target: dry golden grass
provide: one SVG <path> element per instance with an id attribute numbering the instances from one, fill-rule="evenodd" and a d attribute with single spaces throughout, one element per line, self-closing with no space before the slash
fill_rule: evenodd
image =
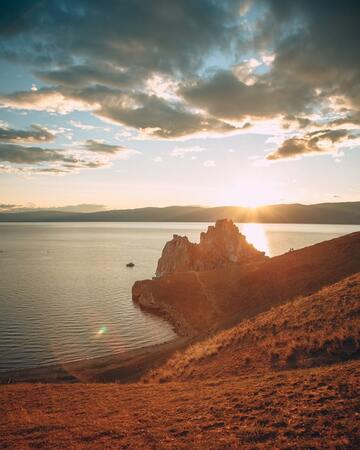
<path id="1" fill-rule="evenodd" d="M 300 298 L 261 314 L 253 319 L 247 320 L 232 328 L 191 346 L 184 352 L 177 352 L 165 365 L 149 374 L 145 379 L 162 382 L 172 380 L 189 380 L 240 375 L 247 372 L 257 370 L 307 367 L 343 361 L 360 356 L 360 273 L 307 297 Z"/>
<path id="2" fill-rule="evenodd" d="M 320 448 L 357 449 L 360 437 L 359 405 L 360 361 L 353 361 L 348 363 L 318 368 L 265 373 L 261 376 L 250 374 L 241 377 L 199 381 L 125 385 L 113 384 L 84 384 L 68 385 L 24 384 L 4 386 L 0 387 L 0 448 L 23 449 L 37 448 L 56 449 L 176 449 L 180 448 L 209 449 L 229 448 L 256 449 L 285 448 L 289 449 Z"/>

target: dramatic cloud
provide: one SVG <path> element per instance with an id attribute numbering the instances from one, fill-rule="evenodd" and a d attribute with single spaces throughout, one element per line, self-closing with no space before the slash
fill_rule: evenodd
<path id="1" fill-rule="evenodd" d="M 275 83 L 271 83 L 267 77 L 259 77 L 257 81 L 250 85 L 247 84 L 238 79 L 232 71 L 227 71 L 221 70 L 209 79 L 200 79 L 196 82 L 182 87 L 179 92 L 189 103 L 205 110 L 209 113 L 221 119 L 233 119 L 242 120 L 248 117 L 259 118 L 273 117 L 282 114 L 289 113 L 293 111 L 306 110 L 312 100 L 312 96 L 307 88 L 297 85 L 290 87 L 279 86 Z"/>
<path id="2" fill-rule="evenodd" d="M 54 64 L 62 67 L 54 79 L 69 82 L 74 79 L 73 75 L 76 71 L 83 78 L 99 81 L 98 68 L 107 63 L 113 65 L 115 69 L 128 68 L 141 68 L 145 71 L 173 72 L 178 70 L 185 71 L 196 67 L 214 49 L 228 50 L 236 31 L 234 24 L 240 2 L 231 0 L 220 1 L 208 0 L 158 0 L 154 2 L 139 0 L 108 0 L 104 3 L 94 0 L 47 0 L 46 5 L 20 0 L 13 2 L 6 0 L 2 4 L 2 14 L 0 32 L 3 37 L 3 43 L 0 49 L 3 56 L 9 59 L 40 65 Z M 86 67 L 76 63 L 80 58 L 86 61 Z"/>
<path id="3" fill-rule="evenodd" d="M 281 40 L 276 35 L 271 37 L 277 38 L 276 55 L 274 62 L 274 73 L 284 78 L 295 80 L 300 80 L 311 86 L 317 86 L 333 93 L 348 95 L 359 85 L 360 63 L 358 56 L 358 49 L 360 42 L 360 36 L 358 32 L 358 19 L 360 12 L 360 4 L 356 1 L 349 1 L 345 4 L 338 1 L 319 0 L 315 2 L 308 0 L 299 1 L 295 0 L 290 0 L 285 3 L 278 0 L 267 0 L 270 18 L 262 31 L 269 34 L 280 33 L 286 30 L 287 32 Z"/>
<path id="4" fill-rule="evenodd" d="M 104 64 L 101 68 L 84 65 L 77 65 L 50 71 L 39 71 L 35 72 L 36 76 L 44 81 L 54 84 L 72 87 L 81 87 L 96 84 L 107 85 L 120 88 L 129 87 L 143 84 L 144 75 L 143 71 L 132 70 L 114 67 L 109 64 Z"/>
<path id="5" fill-rule="evenodd" d="M 283 123 L 294 128 L 313 128 L 313 121 L 310 117 L 314 114 L 322 114 L 322 119 L 317 132 L 321 134 L 322 126 L 340 127 L 345 124 L 359 124 L 360 90 L 360 62 L 357 54 L 360 43 L 360 35 L 358 31 L 359 2 L 350 2 L 346 6 L 340 2 L 330 2 L 322 0 L 315 2 L 309 0 L 284 2 L 277 0 L 263 0 L 266 13 L 253 27 L 253 36 L 254 49 L 272 52 L 267 67 L 261 64 L 261 58 L 246 60 L 228 70 L 221 69 L 210 75 L 185 82 L 178 92 L 185 101 L 220 119 L 231 119 L 241 121 L 247 118 L 258 120 L 276 117 L 283 119 L 294 118 Z M 293 139 L 286 141 L 274 158 L 286 155 L 310 153 L 325 153 L 333 151 L 332 140 L 329 135 L 321 141 L 330 145 L 328 149 L 322 148 L 317 140 L 308 136 L 303 139 Z M 351 134 L 345 134 L 344 139 L 351 138 Z M 334 121 L 335 113 L 341 116 Z M 336 135 L 343 134 L 340 129 Z"/>
<path id="6" fill-rule="evenodd" d="M 26 143 L 47 142 L 54 140 L 55 135 L 47 130 L 41 127 L 36 125 L 32 125 L 30 130 L 19 130 L 6 127 L 0 126 L 0 142 L 10 142 L 14 141 Z"/>
<path id="7" fill-rule="evenodd" d="M 138 129 L 142 133 L 152 136 L 162 138 L 175 138 L 200 133 L 219 133 L 221 134 L 236 130 L 235 127 L 221 121 L 202 114 L 192 112 L 179 102 L 173 102 L 167 101 L 154 95 L 148 95 L 141 93 L 126 93 L 122 91 L 95 86 L 95 87 L 74 93 L 76 98 L 88 104 L 99 105 L 94 112 L 97 116 L 108 120 L 115 123 Z"/>
<path id="8" fill-rule="evenodd" d="M 322 130 L 309 133 L 300 138 L 296 137 L 285 140 L 279 147 L 277 150 L 267 155 L 266 159 L 270 160 L 291 159 L 295 159 L 302 156 L 336 152 L 338 145 L 346 141 L 358 140 L 360 135 L 348 130 L 341 129 L 339 130 Z"/>
<path id="9" fill-rule="evenodd" d="M 194 134 L 225 133 L 236 128 L 217 119 L 191 111 L 179 101 L 166 101 L 170 95 L 163 90 L 164 74 L 168 74 L 167 87 L 173 86 L 172 78 L 181 78 L 201 67 L 215 51 L 231 54 L 233 39 L 237 39 L 241 22 L 236 18 L 241 2 L 233 0 L 221 2 L 210 0 L 162 0 L 150 3 L 137 0 L 130 2 L 123 0 L 110 0 L 105 5 L 93 0 L 84 0 L 58 2 L 49 0 L 45 8 L 20 1 L 15 4 L 8 2 L 4 4 L 6 26 L 0 30 L 3 35 L 0 54 L 9 60 L 28 64 L 33 70 L 35 76 L 55 86 L 27 92 L 20 92 L 0 97 L 0 104 L 5 107 L 53 112 L 64 114 L 76 110 L 89 110 L 106 120 L 138 129 L 141 133 L 160 138 L 175 138 Z M 161 80 L 155 87 L 154 82 Z"/>
<path id="10" fill-rule="evenodd" d="M 215 133 L 221 134 L 237 130 L 236 127 L 214 118 L 201 114 L 192 112 L 179 102 L 170 102 L 156 96 L 139 93 L 128 93 L 102 86 L 94 86 L 79 90 L 63 89 L 62 92 L 46 89 L 28 92 L 20 92 L 0 97 L 0 106 L 21 109 L 53 111 L 63 113 L 75 110 L 90 110 L 99 117 L 115 123 L 138 129 L 142 133 L 161 138 L 175 138 L 194 134 Z"/>
<path id="11" fill-rule="evenodd" d="M 146 134 L 161 138 L 175 138 L 198 133 L 219 133 L 221 134 L 235 130 L 235 127 L 213 118 L 200 114 L 191 112 L 179 103 L 169 102 L 155 96 L 150 96 L 142 94 L 131 95 L 127 95 L 105 99 L 96 113 L 99 116 L 124 125 L 135 128 Z"/>
<path id="12" fill-rule="evenodd" d="M 87 111 L 106 121 L 135 129 L 139 134 L 161 139 L 175 139 L 191 136 L 240 132 L 265 121 L 275 121 L 288 132 L 302 132 L 305 136 L 287 139 L 270 159 L 279 159 L 287 155 L 294 155 L 331 152 L 339 141 L 333 141 L 330 135 L 316 138 L 309 133 L 316 132 L 321 136 L 324 129 L 341 131 L 359 125 L 360 91 L 359 27 L 360 5 L 359 1 L 297 0 L 260 0 L 256 2 L 244 0 L 161 0 L 150 2 L 139 0 L 109 0 L 105 3 L 94 0 L 48 0 L 45 4 L 21 0 L 15 2 L 6 1 L 2 4 L 0 58 L 24 65 L 47 86 L 0 96 L 0 107 L 66 114 L 75 111 Z M 353 141 L 351 132 L 341 136 L 341 142 Z M 112 154 L 112 149 L 105 148 L 97 153 Z"/>

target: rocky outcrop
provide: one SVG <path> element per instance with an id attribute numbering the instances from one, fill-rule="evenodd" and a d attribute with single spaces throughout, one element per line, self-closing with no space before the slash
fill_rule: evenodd
<path id="1" fill-rule="evenodd" d="M 202 232 L 200 236 L 200 244 L 191 243 L 186 236 L 182 236 L 174 235 L 172 240 L 167 242 L 163 250 L 162 255 L 158 262 L 156 273 L 157 277 L 176 272 L 197 271 L 211 270 L 223 267 L 229 264 L 237 263 L 237 264 L 256 261 L 262 261 L 266 258 L 263 252 L 258 251 L 250 244 L 246 241 L 245 236 L 241 234 L 236 226 L 231 220 L 224 219 L 216 222 L 215 226 L 209 226 L 207 232 Z"/>
<path id="2" fill-rule="evenodd" d="M 232 325 L 249 318 L 296 297 L 309 295 L 328 285 L 360 271 L 360 232 L 355 233 L 291 252 L 253 264 L 241 264 L 231 263 L 221 268 L 211 270 L 176 272 L 150 280 L 137 281 L 133 287 L 133 301 L 145 308 L 170 320 L 179 335 L 194 336 Z"/>

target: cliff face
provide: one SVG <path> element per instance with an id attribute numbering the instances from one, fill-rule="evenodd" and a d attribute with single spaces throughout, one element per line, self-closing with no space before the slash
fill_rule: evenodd
<path id="1" fill-rule="evenodd" d="M 186 236 L 182 237 L 175 234 L 171 241 L 167 242 L 164 248 L 156 270 L 156 276 L 159 277 L 172 273 L 178 272 L 211 270 L 223 267 L 233 263 L 243 263 L 257 261 L 262 261 L 266 259 L 264 253 L 257 250 L 250 244 L 246 241 L 245 236 L 240 233 L 238 229 L 231 220 L 224 219 L 216 222 L 215 226 L 209 226 L 207 232 L 202 232 L 200 236 L 200 244 L 191 243 Z"/>

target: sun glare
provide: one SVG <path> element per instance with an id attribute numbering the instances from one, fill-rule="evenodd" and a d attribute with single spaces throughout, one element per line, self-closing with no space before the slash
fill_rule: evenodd
<path id="1" fill-rule="evenodd" d="M 265 252 L 266 256 L 271 256 L 270 253 L 269 243 L 265 232 L 262 224 L 254 223 L 246 223 L 241 226 L 241 232 L 245 235 L 248 242 L 254 245 L 255 248 L 259 250 Z"/>
<path id="2" fill-rule="evenodd" d="M 265 181 L 258 178 L 251 180 L 243 180 L 234 186 L 229 186 L 227 190 L 222 192 L 219 201 L 221 204 L 236 205 L 252 208 L 281 202 L 283 195 L 279 190 L 275 183 L 270 180 Z"/>
<path id="3" fill-rule="evenodd" d="M 245 189 L 241 189 L 241 205 L 246 207 L 255 208 L 264 205 L 273 203 L 278 201 L 278 194 L 273 186 L 259 183 L 259 185 L 250 183 L 252 184 L 246 186 Z"/>
<path id="4" fill-rule="evenodd" d="M 254 197 L 253 197 L 245 199 L 241 202 L 241 206 L 245 206 L 251 208 L 256 208 L 263 205 L 270 203 L 262 199 Z M 270 202 L 271 204 L 271 201 Z"/>

